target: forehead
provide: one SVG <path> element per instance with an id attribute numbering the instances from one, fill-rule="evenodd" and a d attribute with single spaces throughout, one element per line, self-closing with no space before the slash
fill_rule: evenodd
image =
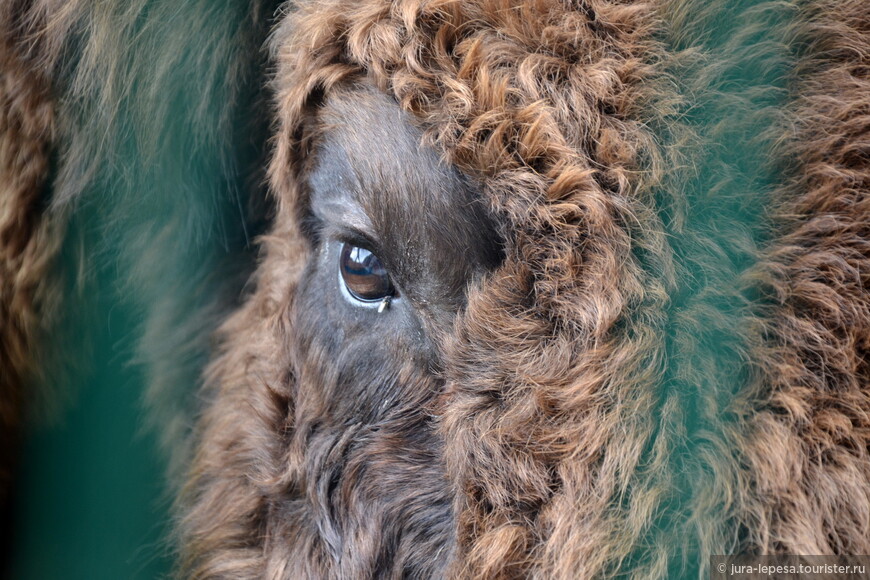
<path id="1" fill-rule="evenodd" d="M 455 172 L 446 164 L 440 163 L 434 151 L 421 145 L 421 131 L 414 125 L 412 117 L 398 106 L 393 99 L 367 84 L 335 90 L 326 100 L 319 114 L 321 128 L 325 138 L 324 144 L 327 150 L 340 149 L 364 175 L 386 174 L 399 176 L 413 180 L 421 170 L 436 171 L 444 178 L 456 177 Z M 416 166 L 408 167 L 407 161 L 416 161 Z"/>
<path id="2" fill-rule="evenodd" d="M 471 202 L 474 196 L 466 180 L 453 168 L 440 160 L 433 150 L 422 145 L 422 132 L 413 124 L 411 116 L 401 110 L 392 99 L 369 86 L 359 86 L 332 92 L 319 114 L 322 136 L 314 178 L 315 202 L 338 202 L 355 206 L 363 211 L 378 234 L 385 234 L 400 224 L 419 241 L 427 237 L 422 225 L 438 223 L 442 229 L 464 219 L 455 205 Z M 426 220 L 413 219 L 426 216 Z"/>

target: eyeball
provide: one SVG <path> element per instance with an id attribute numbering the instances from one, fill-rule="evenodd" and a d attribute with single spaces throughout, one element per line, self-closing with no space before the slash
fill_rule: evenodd
<path id="1" fill-rule="evenodd" d="M 339 263 L 339 268 L 342 280 L 350 295 L 361 302 L 376 302 L 395 295 L 395 290 L 388 274 L 380 259 L 373 253 L 365 248 L 344 243 L 341 249 Z"/>

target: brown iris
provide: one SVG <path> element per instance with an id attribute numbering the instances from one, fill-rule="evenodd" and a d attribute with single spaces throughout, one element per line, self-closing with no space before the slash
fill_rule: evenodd
<path id="1" fill-rule="evenodd" d="M 341 251 L 340 260 L 340 272 L 345 285 L 352 296 L 360 301 L 373 302 L 395 294 L 395 290 L 392 284 L 388 273 L 378 257 L 367 249 L 347 243 L 343 243 Z"/>

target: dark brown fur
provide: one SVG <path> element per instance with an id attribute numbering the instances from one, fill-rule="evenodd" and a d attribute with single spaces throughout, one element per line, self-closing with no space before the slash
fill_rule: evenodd
<path id="1" fill-rule="evenodd" d="M 32 47 L 21 41 L 20 31 L 23 12 L 17 2 L 6 2 L 0 9 L 0 282 L 0 422 L 0 509 L 5 507 L 28 401 L 33 401 L 32 384 L 42 371 L 33 356 L 54 315 L 51 308 L 58 297 L 53 295 L 50 270 L 59 248 L 62 228 L 42 218 L 42 209 L 47 196 L 45 191 L 50 161 L 50 147 L 54 133 L 54 115 L 48 80 L 40 72 L 32 54 Z"/>

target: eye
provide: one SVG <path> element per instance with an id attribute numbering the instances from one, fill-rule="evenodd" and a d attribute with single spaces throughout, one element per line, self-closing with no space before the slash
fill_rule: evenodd
<path id="1" fill-rule="evenodd" d="M 367 249 L 344 242 L 341 250 L 339 267 L 342 279 L 347 289 L 352 296 L 360 301 L 369 302 L 377 301 L 389 296 L 395 296 L 395 291 L 387 271 L 378 257 Z"/>

